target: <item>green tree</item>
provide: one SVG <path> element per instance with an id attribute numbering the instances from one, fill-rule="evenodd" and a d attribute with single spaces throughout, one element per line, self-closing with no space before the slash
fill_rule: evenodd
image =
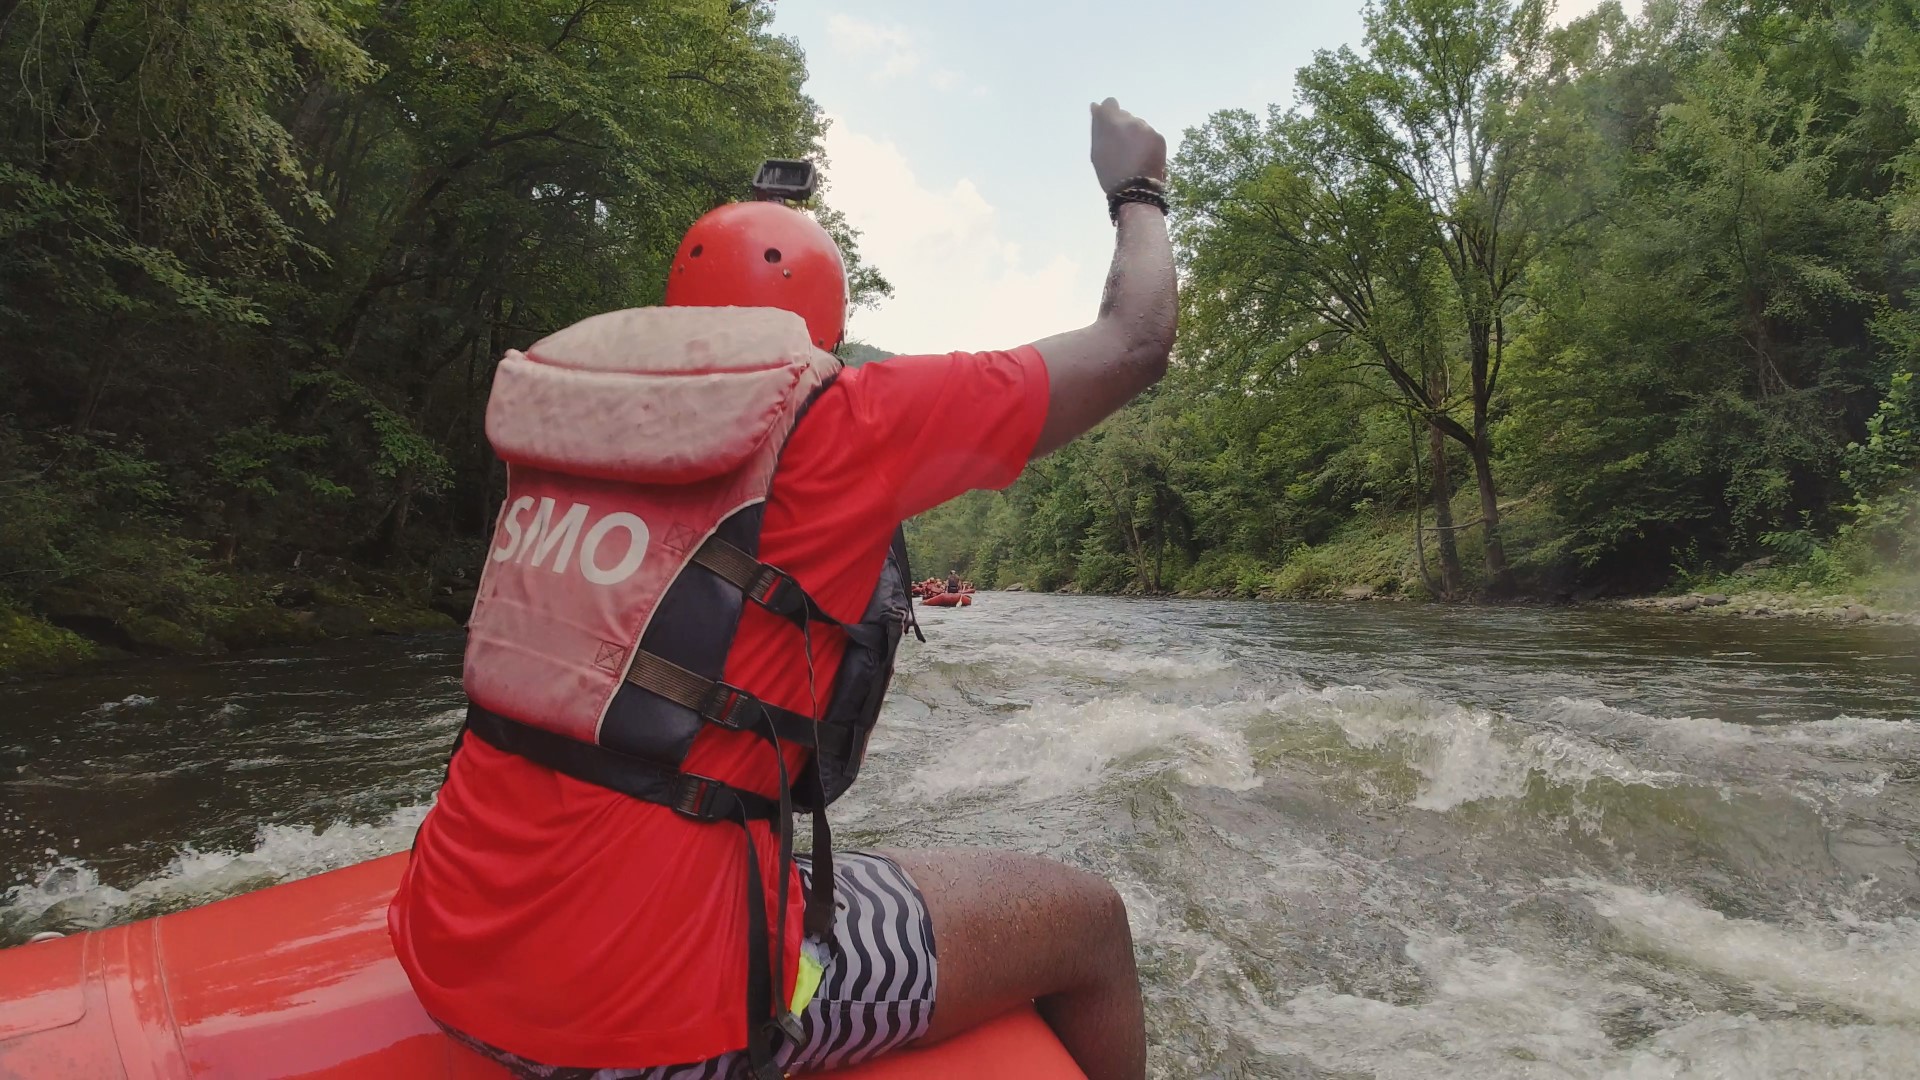
<path id="1" fill-rule="evenodd" d="M 530 0 L 524 3 L 410 4 L 378 0 L 193 0 L 3 0 L 0 4 L 0 101 L 0 328 L 27 363 L 0 365 L 7 469 L 0 517 L 103 480 L 101 452 L 154 479 L 138 520 L 67 514 L 0 553 L 0 591 L 41 607 L 51 589 L 84 589 L 83 558 L 46 560 L 41 549 L 94 550 L 119 528 L 144 533 L 189 579 L 210 556 L 237 573 L 283 574 L 298 566 L 444 567 L 488 529 L 500 478 L 481 423 L 493 366 L 504 352 L 598 311 L 657 302 L 678 237 L 699 214 L 746 191 L 757 163 L 769 156 L 819 156 L 824 117 L 804 92 L 805 61 L 796 43 L 773 34 L 766 0 Z M 856 232 L 824 201 L 810 208 L 845 245 L 856 301 L 884 295 L 887 282 L 859 258 Z"/>
<path id="2" fill-rule="evenodd" d="M 1433 487 L 1448 592 L 1457 578 L 1442 437 L 1462 445 L 1474 469 L 1489 587 L 1505 593 L 1514 587 L 1500 535 L 1492 426 L 1510 328 L 1526 271 L 1553 233 L 1554 200 L 1527 196 L 1552 180 L 1558 134 L 1543 104 L 1551 75 L 1543 5 L 1535 0 L 1388 0 L 1367 10 L 1365 56 L 1346 49 L 1321 54 L 1299 74 L 1300 107 L 1257 126 L 1245 113 L 1221 114 L 1181 156 L 1182 192 L 1197 208 L 1181 236 L 1202 294 L 1194 312 L 1199 348 L 1232 350 L 1234 341 L 1279 342 L 1279 360 L 1295 369 L 1324 359 L 1384 375 L 1382 407 L 1413 412 L 1430 426 Z"/>

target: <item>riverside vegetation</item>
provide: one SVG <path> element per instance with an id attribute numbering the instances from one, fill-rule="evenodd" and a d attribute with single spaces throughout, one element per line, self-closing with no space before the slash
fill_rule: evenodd
<path id="1" fill-rule="evenodd" d="M 914 549 L 925 565 L 957 565 L 982 585 L 1111 592 L 1580 599 L 1669 591 L 1791 594 L 1772 610 L 1916 607 L 1920 596 L 1920 318 L 1912 306 L 1920 212 L 1920 8 L 1911 2 L 1649 2 L 1636 20 L 1611 3 L 1561 28 L 1532 0 L 1382 0 L 1368 9 L 1362 43 L 1319 55 L 1298 73 L 1295 106 L 1219 113 L 1186 137 L 1173 170 L 1185 309 L 1174 369 L 1162 386 L 1090 437 L 1037 464 L 1006 494 L 977 494 L 917 522 Z"/>
<path id="2" fill-rule="evenodd" d="M 1173 177 L 1186 309 L 1173 373 L 1096 434 L 1038 463 L 1006 494 L 976 494 L 924 517 L 911 530 L 922 565 L 957 565 L 981 585 L 1119 592 L 1565 598 L 1768 589 L 1910 606 L 1920 545 L 1920 318 L 1910 304 L 1920 219 L 1920 20 L 1913 0 L 1650 2 L 1635 20 L 1611 4 L 1562 27 L 1534 0 L 1381 0 L 1367 10 L 1365 39 L 1305 67 L 1294 106 L 1220 113 L 1185 139 Z M 0 333 L 0 671 L 59 667 L 105 651 L 196 651 L 453 625 L 466 611 L 501 482 L 480 423 L 493 365 L 504 351 L 599 310 L 656 302 L 676 237 L 710 205 L 739 196 L 762 157 L 817 155 L 823 126 L 796 43 L 773 34 L 765 0 L 552 0 L 474 5 L 228 0 L 0 0 Z M 815 208 L 847 246 L 857 300 L 888 291 L 841 217 Z"/>
<path id="3" fill-rule="evenodd" d="M 503 352 L 598 311 L 656 302 L 678 235 L 712 205 L 740 197 L 764 157 L 818 155 L 824 118 L 804 92 L 804 55 L 770 30 L 771 4 L 752 0 L 530 0 L 507 4 L 408 4 L 369 0 L 194 0 L 0 0 L 0 327 L 9 355 L 0 368 L 0 670 L 59 667 L 105 650 L 179 652 L 457 625 L 468 605 L 502 478 L 480 424 L 492 369 Z M 886 292 L 837 214 L 816 208 L 848 250 L 857 298 Z"/>

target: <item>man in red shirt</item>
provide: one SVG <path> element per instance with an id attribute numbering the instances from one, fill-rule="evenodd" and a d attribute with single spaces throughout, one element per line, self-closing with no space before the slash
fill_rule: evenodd
<path id="1" fill-rule="evenodd" d="M 458 1036 L 527 1075 L 665 1078 L 743 1075 L 747 864 L 737 830 L 699 823 L 469 738 L 454 757 L 388 917 L 397 953 L 427 1011 Z M 1110 100 L 1093 108 L 1092 161 L 1117 223 L 1117 247 L 1100 314 L 1089 326 L 1006 352 L 903 357 L 845 370 L 814 401 L 784 447 L 765 509 L 759 558 L 784 570 L 836 621 L 860 619 L 899 522 L 974 488 L 1005 488 L 1028 462 L 1086 431 L 1163 375 L 1176 326 L 1175 278 L 1159 186 L 1165 175 L 1165 139 Z M 780 944 L 800 1030 L 779 1052 L 790 1073 L 847 1064 L 912 1041 L 937 1041 L 1031 1000 L 1092 1080 L 1144 1077 L 1144 1023 L 1124 905 L 1105 880 L 1037 857 L 992 851 L 903 851 L 835 856 L 837 953 L 803 952 L 798 914 L 810 869 L 801 855 L 785 919 L 775 907 L 784 872 L 767 823 L 752 822 L 771 921 L 788 932 Z M 796 658 L 811 654 L 813 671 L 835 672 L 847 642 L 746 605 L 726 663 L 725 680 L 772 705 L 817 717 L 825 692 Z M 683 769 L 759 792 L 780 784 L 779 761 L 752 732 L 703 729 Z M 801 774 L 806 748 L 784 745 L 786 774 Z"/>

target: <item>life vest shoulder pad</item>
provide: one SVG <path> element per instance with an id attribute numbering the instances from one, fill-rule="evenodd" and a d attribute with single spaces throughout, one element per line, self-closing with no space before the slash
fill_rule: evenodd
<path id="1" fill-rule="evenodd" d="M 787 311 L 752 308 L 645 308 L 595 315 L 503 359 L 487 407 L 488 438 L 507 466 L 508 486 L 469 627 L 464 683 L 474 703 L 582 742 L 601 742 L 601 724 L 664 597 L 698 550 L 726 521 L 765 502 L 782 449 L 807 403 L 841 367 L 837 357 L 813 348 L 803 320 Z M 731 640 L 738 594 L 727 608 L 702 608 L 716 643 Z M 757 527 L 745 538 L 750 556 L 757 548 Z"/>
<path id="2" fill-rule="evenodd" d="M 524 353 L 510 350 L 498 368 L 486 415 L 486 433 L 497 454 L 507 463 L 569 475 L 647 485 L 696 483 L 741 468 L 784 441 L 804 400 L 841 366 L 838 359 L 813 347 L 802 319 L 788 312 L 761 308 L 637 308 L 596 315 L 540 340 Z"/>

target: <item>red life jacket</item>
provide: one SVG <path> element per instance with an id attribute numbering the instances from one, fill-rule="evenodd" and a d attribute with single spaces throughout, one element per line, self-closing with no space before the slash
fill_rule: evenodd
<path id="1" fill-rule="evenodd" d="M 840 371 L 840 360 L 813 347 L 800 317 L 774 308 L 636 308 L 594 316 L 507 356 L 498 368 L 487 411 L 486 434 L 508 469 L 508 488 L 470 622 L 463 682 L 470 701 L 466 732 L 560 772 L 658 804 L 701 822 L 773 820 L 781 842 L 780 910 L 784 922 L 795 806 L 814 812 L 814 885 L 806 905 L 807 932 L 832 945 L 831 839 L 823 809 L 854 782 L 890 679 L 900 637 L 912 621 L 904 540 L 899 532 L 866 611 L 858 623 L 843 624 L 826 614 L 788 575 L 757 560 L 762 515 L 780 453 L 809 403 Z M 845 633 L 848 644 L 819 724 L 720 681 L 743 607 L 753 602 L 803 628 Z M 770 951 L 758 860 L 748 831 L 748 1051 L 757 1071 L 772 1070 L 772 1039 L 799 1029 L 783 1002 L 783 930 Z M 779 791 L 750 792 L 680 769 L 696 737 L 706 724 L 759 733 L 775 755 L 783 742 L 814 749 L 804 775 L 790 782 L 782 759 Z"/>

